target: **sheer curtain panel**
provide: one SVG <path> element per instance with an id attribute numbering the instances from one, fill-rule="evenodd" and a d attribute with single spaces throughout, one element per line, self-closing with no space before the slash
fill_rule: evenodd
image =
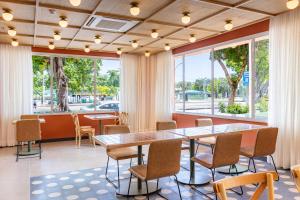
<path id="1" fill-rule="evenodd" d="M 32 74 L 32 53 L 30 47 L 13 47 L 10 45 L 0 45 L 0 146 L 11 146 L 15 145 L 16 140 L 15 133 L 15 128 L 11 121 L 19 118 L 21 114 L 26 113 L 32 113 L 33 72 Z"/>
<path id="2" fill-rule="evenodd" d="M 297 9 L 272 18 L 270 24 L 270 77 L 269 100 L 269 125 L 274 126 L 279 128 L 279 132 L 275 157 L 275 161 L 277 165 L 284 168 L 288 168 L 293 165 L 300 163 L 300 153 L 299 149 L 300 139 L 300 55 L 300 8 Z"/>

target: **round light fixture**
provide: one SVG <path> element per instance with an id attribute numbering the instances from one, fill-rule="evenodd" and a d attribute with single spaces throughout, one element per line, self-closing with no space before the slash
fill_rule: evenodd
<path id="1" fill-rule="evenodd" d="M 15 47 L 19 45 L 19 41 L 18 43 L 17 39 L 12 39 L 11 44 L 11 45 Z"/>
<path id="2" fill-rule="evenodd" d="M 153 29 L 151 35 L 151 37 L 155 39 L 156 38 L 157 38 L 159 34 L 156 29 Z"/>
<path id="3" fill-rule="evenodd" d="M 89 45 L 85 45 L 84 51 L 87 53 L 91 52 L 90 51 Z"/>
<path id="4" fill-rule="evenodd" d="M 135 40 L 132 41 L 132 46 L 133 48 L 137 48 L 138 46 L 138 42 Z"/>
<path id="5" fill-rule="evenodd" d="M 68 26 L 68 22 L 66 17 L 64 16 L 60 16 L 60 18 L 59 25 L 64 28 Z"/>
<path id="6" fill-rule="evenodd" d="M 189 12 L 184 12 L 182 17 L 181 20 L 183 24 L 186 24 L 190 23 L 191 19 L 190 14 Z"/>
<path id="7" fill-rule="evenodd" d="M 118 48 L 116 52 L 119 56 L 120 55 L 122 54 L 122 49 L 120 48 Z"/>
<path id="8" fill-rule="evenodd" d="M 131 15 L 136 16 L 140 14 L 140 8 L 138 7 L 138 3 L 136 2 L 132 2 L 131 5 L 130 11 Z"/>
<path id="9" fill-rule="evenodd" d="M 101 36 L 100 35 L 96 35 L 94 39 L 94 41 L 96 44 L 100 44 L 101 42 Z"/>
<path id="10" fill-rule="evenodd" d="M 150 52 L 149 51 L 145 51 L 145 56 L 148 57 L 150 56 Z"/>
<path id="11" fill-rule="evenodd" d="M 196 40 L 195 34 L 191 34 L 189 40 L 191 43 L 194 43 Z"/>
<path id="12" fill-rule="evenodd" d="M 57 31 L 55 31 L 53 36 L 54 40 L 60 40 L 61 38 L 61 36 L 59 32 Z"/>
<path id="13" fill-rule="evenodd" d="M 164 49 L 167 51 L 169 51 L 171 48 L 169 44 L 167 43 L 166 42 Z"/>
<path id="14" fill-rule="evenodd" d="M 8 27 L 8 34 L 13 37 L 16 36 L 16 31 L 14 27 Z"/>
<path id="15" fill-rule="evenodd" d="M 232 20 L 228 20 L 224 21 L 226 22 L 224 26 L 224 29 L 228 31 L 230 31 L 233 27 Z"/>
<path id="16" fill-rule="evenodd" d="M 48 44 L 49 49 L 53 50 L 55 47 L 54 42 L 49 42 L 49 46 Z"/>
<path id="17" fill-rule="evenodd" d="M 298 7 L 299 3 L 299 0 L 288 0 L 286 4 L 287 8 L 290 9 L 296 9 L 294 8 Z"/>
<path id="18" fill-rule="evenodd" d="M 2 16 L 5 21 L 11 21 L 13 19 L 13 15 L 9 9 L 3 9 L 3 11 Z"/>
<path id="19" fill-rule="evenodd" d="M 79 6 L 81 4 L 81 0 L 69 0 L 70 3 L 74 6 Z"/>

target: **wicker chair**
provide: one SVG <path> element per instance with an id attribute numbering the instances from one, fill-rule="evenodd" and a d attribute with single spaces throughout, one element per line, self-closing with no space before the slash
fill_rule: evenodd
<path id="1" fill-rule="evenodd" d="M 291 172 L 294 178 L 295 184 L 297 188 L 297 189 L 300 193 L 300 165 L 295 166 L 291 167 Z"/>
<path id="2" fill-rule="evenodd" d="M 212 136 L 212 137 L 199 138 L 196 142 L 199 144 L 197 144 L 196 153 L 198 152 L 199 145 L 205 145 L 205 146 L 209 145 L 211 148 L 212 154 L 213 152 L 216 141 L 216 137 Z M 195 122 L 195 126 L 197 127 L 212 126 L 213 124 L 212 120 L 210 119 L 212 118 L 199 118 L 201 119 L 196 119 Z"/>

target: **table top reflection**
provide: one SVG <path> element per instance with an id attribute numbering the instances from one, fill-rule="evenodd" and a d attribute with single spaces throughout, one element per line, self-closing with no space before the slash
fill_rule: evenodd
<path id="1" fill-rule="evenodd" d="M 189 139 L 194 139 L 208 137 L 212 136 L 216 136 L 220 134 L 235 132 L 253 131 L 258 130 L 262 128 L 267 128 L 267 126 L 250 124 L 242 123 L 233 123 L 231 124 L 227 124 L 208 126 L 201 127 L 185 128 L 168 130 L 169 132 L 183 136 L 187 137 Z"/>
<path id="2" fill-rule="evenodd" d="M 171 140 L 176 139 L 181 140 L 186 137 L 166 131 L 153 131 L 151 132 L 134 133 L 120 134 L 100 135 L 94 137 L 95 141 L 102 146 L 103 146 L 107 149 L 111 149 L 123 147 L 127 147 L 145 145 L 150 144 L 155 141 Z"/>

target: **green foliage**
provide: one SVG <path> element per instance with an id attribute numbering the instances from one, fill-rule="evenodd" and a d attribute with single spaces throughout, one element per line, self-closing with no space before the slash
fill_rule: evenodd
<path id="1" fill-rule="evenodd" d="M 192 88 L 192 83 L 190 82 L 185 82 L 185 85 L 183 81 L 181 81 L 176 84 L 176 88 L 181 90 L 182 92 L 183 88 L 185 90 L 191 90 Z"/>
<path id="2" fill-rule="evenodd" d="M 33 84 L 34 88 L 33 93 L 35 97 L 35 98 L 39 98 L 42 99 L 43 95 L 43 81 L 44 83 L 45 88 L 50 88 L 50 77 L 48 73 L 49 62 L 49 58 L 48 57 L 40 56 L 32 56 L 33 64 Z"/>
<path id="3" fill-rule="evenodd" d="M 225 113 L 226 111 L 226 106 L 223 102 L 219 102 L 218 107 L 219 107 L 219 111 L 222 113 Z"/>
<path id="4" fill-rule="evenodd" d="M 226 112 L 232 114 L 244 114 L 249 112 L 249 107 L 247 105 L 233 104 L 232 105 L 228 105 L 226 109 Z"/>
<path id="5" fill-rule="evenodd" d="M 265 95 L 264 97 L 260 98 L 256 105 L 256 106 L 260 112 L 267 112 L 268 110 L 268 99 Z"/>

